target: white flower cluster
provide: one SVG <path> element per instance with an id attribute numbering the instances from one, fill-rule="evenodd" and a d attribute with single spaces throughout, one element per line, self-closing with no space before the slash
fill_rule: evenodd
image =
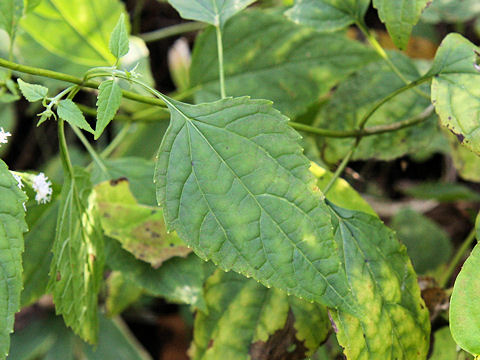
<path id="1" fill-rule="evenodd" d="M 48 178 L 44 173 L 40 173 L 34 177 L 32 186 L 36 193 L 35 200 L 40 204 L 44 204 L 50 201 L 52 193 L 51 182 Z"/>
<path id="2" fill-rule="evenodd" d="M 1 126 L 0 129 L 0 144 L 4 144 L 8 143 L 8 137 L 12 135 L 11 134 L 10 132 L 5 132 L 3 128 Z"/>

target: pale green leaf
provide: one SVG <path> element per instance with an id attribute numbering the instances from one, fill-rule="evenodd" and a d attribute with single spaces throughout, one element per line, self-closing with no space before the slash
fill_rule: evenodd
<path id="1" fill-rule="evenodd" d="M 109 42 L 109 49 L 112 54 L 118 59 L 119 59 L 127 54 L 129 50 L 129 46 L 128 33 L 127 28 L 125 24 L 125 15 L 122 13 L 120 16 L 118 21 L 111 35 Z"/>
<path id="2" fill-rule="evenodd" d="M 448 326 L 446 326 L 435 332 L 434 334 L 433 351 L 429 360 L 452 360 L 458 359 L 457 345 L 453 339 Z"/>
<path id="3" fill-rule="evenodd" d="M 24 8 L 24 0 L 2 0 L 0 3 L 0 28 L 6 30 L 10 37 L 14 38 L 16 33 L 19 21 L 23 14 Z"/>
<path id="4" fill-rule="evenodd" d="M 338 178 L 325 197 L 336 204 L 345 208 L 364 212 L 374 216 L 378 216 L 372 208 L 348 182 L 342 178 Z M 311 165 L 310 170 L 317 179 L 317 185 L 320 189 L 324 189 L 333 177 L 333 173 L 312 162 Z"/>
<path id="5" fill-rule="evenodd" d="M 107 281 L 107 295 L 105 303 L 106 307 L 106 311 L 109 317 L 119 315 L 127 308 L 139 299 L 143 292 L 143 289 L 134 282 L 128 279 L 119 271 L 113 271 L 110 275 Z"/>
<path id="6" fill-rule="evenodd" d="M 101 135 L 106 127 L 114 117 L 116 113 L 120 106 L 122 97 L 122 91 L 118 84 L 113 80 L 108 80 L 101 83 L 99 87 L 99 91 L 96 106 L 97 104 L 97 121 L 95 131 L 95 140 L 97 140 Z"/>
<path id="7" fill-rule="evenodd" d="M 80 168 L 75 168 L 75 179 L 67 175 L 62 189 L 60 206 L 53 249 L 53 257 L 50 269 L 50 279 L 47 290 L 52 293 L 57 314 L 62 314 L 66 325 L 72 328 L 74 332 L 86 341 L 93 343 L 97 340 L 98 332 L 97 300 L 103 275 L 104 254 L 103 249 L 103 239 L 97 214 L 92 202 L 93 194 L 88 172 Z"/>
<path id="8" fill-rule="evenodd" d="M 7 165 L 0 159 L 0 249 L 0 264 L 3 264 L 0 268 L 0 358 L 4 358 L 8 354 L 10 343 L 10 334 L 13 330 L 15 314 L 20 308 L 20 295 L 22 288 L 22 253 L 24 248 L 23 233 L 27 231 L 27 226 L 24 219 L 25 215 L 23 204 L 27 199 L 25 194 L 18 187 L 17 182 L 8 169 Z"/>
<path id="9" fill-rule="evenodd" d="M 404 209 L 397 213 L 391 220 L 391 228 L 397 232 L 398 239 L 406 246 L 408 254 L 417 273 L 424 274 L 428 271 L 437 269 L 441 265 L 446 264 L 450 258 L 452 251 L 452 246 L 448 234 L 434 222 L 420 213 L 410 209 Z"/>
<path id="10" fill-rule="evenodd" d="M 223 39 L 226 45 L 224 51 L 226 86 L 226 94 L 232 96 L 249 96 L 260 99 L 268 99 L 274 101 L 274 107 L 291 117 L 301 114 L 322 95 L 326 94 L 336 85 L 353 73 L 367 64 L 378 59 L 374 51 L 360 43 L 340 34 L 320 34 L 313 29 L 295 24 L 283 16 L 257 11 L 247 11 L 234 18 L 225 26 Z M 219 98 L 218 69 L 215 32 L 213 28 L 209 28 L 197 39 L 193 53 L 191 72 L 191 85 L 200 89 L 194 94 L 197 103 L 214 101 Z"/>
<path id="11" fill-rule="evenodd" d="M 345 349 L 345 354 L 349 360 L 363 359 L 374 360 L 425 360 L 429 347 L 430 324 L 428 311 L 421 297 L 415 273 L 408 257 L 404 246 L 399 243 L 392 232 L 378 218 L 359 212 L 343 209 L 330 203 L 334 225 L 335 236 L 350 285 L 364 316 L 356 317 L 336 311 L 330 312 L 336 327 L 338 341 Z"/>
<path id="12" fill-rule="evenodd" d="M 480 157 L 475 153 L 468 148 L 464 146 L 459 142 L 457 137 L 452 134 L 447 134 L 449 146 L 448 151 L 449 149 L 453 160 L 453 163 L 460 177 L 466 180 L 474 182 L 480 182 Z"/>
<path id="13" fill-rule="evenodd" d="M 17 43 L 22 58 L 28 59 L 29 65 L 50 69 L 74 75 L 81 76 L 92 67 L 101 66 L 111 66 L 116 60 L 109 50 L 109 41 L 110 35 L 124 9 L 122 2 L 118 0 L 43 0 L 37 7 L 23 18 L 20 24 L 22 31 L 17 38 Z"/>
<path id="14" fill-rule="evenodd" d="M 314 28 L 318 31 L 325 32 L 333 32 L 344 28 L 358 21 L 362 22 L 371 0 L 296 0 L 294 6 L 285 13 L 292 20 L 297 23 L 303 24 Z"/>
<path id="15" fill-rule="evenodd" d="M 180 16 L 186 19 L 195 20 L 205 22 L 215 26 L 223 27 L 227 20 L 240 11 L 257 0 L 198 0 L 194 1 L 188 0 L 167 0 L 180 14 Z"/>
<path id="16" fill-rule="evenodd" d="M 394 43 L 398 48 L 403 49 L 407 46 L 413 27 L 419 20 L 423 10 L 431 0 L 373 0 L 373 6 L 378 10 L 379 16 L 382 21 L 386 26 L 389 33 Z"/>
<path id="17" fill-rule="evenodd" d="M 443 125 L 456 135 L 459 141 L 480 156 L 480 71 L 475 68 L 476 61 L 478 48 L 469 41 L 458 34 L 449 34 L 442 42 L 437 52 L 431 69 L 427 75 L 433 76 L 431 91 L 432 101 Z"/>
<path id="18" fill-rule="evenodd" d="M 61 100 L 58 104 L 57 109 L 58 116 L 70 124 L 76 126 L 81 129 L 94 133 L 94 130 L 90 126 L 86 120 L 83 114 L 76 104 L 70 99 Z"/>
<path id="19" fill-rule="evenodd" d="M 212 103 L 197 105 L 184 104 L 167 98 L 165 100 L 171 112 L 171 123 L 159 149 L 156 172 L 157 197 L 164 210 L 165 220 L 169 228 L 176 230 L 180 237 L 202 258 L 211 260 L 225 270 L 233 270 L 256 279 L 265 285 L 278 287 L 288 293 L 355 313 L 349 289 L 337 255 L 328 212 L 319 192 L 314 191 L 308 162 L 298 142 L 299 136 L 287 123 L 287 118 L 273 108 L 270 101 L 244 98 L 229 98 Z"/>
<path id="20" fill-rule="evenodd" d="M 226 273 L 218 270 L 208 280 L 205 287 L 205 292 L 208 314 L 200 310 L 196 315 L 194 327 L 194 337 L 191 351 L 193 360 L 221 359 L 238 360 L 248 359 L 250 354 L 252 359 L 263 359 L 270 349 L 277 354 L 287 354 L 289 349 L 294 347 L 296 358 L 303 358 L 307 355 L 311 355 L 328 336 L 330 325 L 325 308 L 294 297 L 289 297 L 278 289 L 268 289 L 252 279 L 247 279 L 238 274 L 232 272 Z"/>
<path id="21" fill-rule="evenodd" d="M 35 9 L 43 0 L 24 0 L 25 9 L 25 13 L 27 13 Z"/>
<path id="22" fill-rule="evenodd" d="M 34 84 L 30 84 L 26 82 L 19 78 L 17 81 L 23 96 L 30 102 L 35 102 L 41 100 L 42 100 L 46 97 L 48 92 L 48 88 L 45 87 L 40 85 Z"/>
<path id="23" fill-rule="evenodd" d="M 366 65 L 363 69 L 340 84 L 328 103 L 322 109 L 315 123 L 318 127 L 334 130 L 348 131 L 357 128 L 365 115 L 381 100 L 396 90 L 404 86 L 404 83 L 383 60 Z M 427 146 L 438 131 L 436 118 L 432 115 L 428 120 L 418 125 L 383 134 L 364 137 L 355 152 L 353 158 L 357 160 L 367 160 L 372 158 L 384 160 L 391 160 L 409 153 L 414 153 Z M 414 90 L 409 90 L 395 97 L 379 108 L 368 121 L 366 126 L 371 127 L 392 124 L 419 115 L 430 105 L 429 101 L 421 97 Z M 355 138 L 318 138 L 319 147 L 322 151 L 323 159 L 329 163 L 336 163 L 345 157 L 355 142 Z M 391 60 L 408 80 L 417 80 L 420 76 L 412 60 L 398 52 L 390 52 Z M 428 92 L 428 85 L 420 88 Z"/>
<path id="24" fill-rule="evenodd" d="M 428 6 L 422 14 L 422 20 L 426 22 L 433 23 L 445 22 L 452 23 L 464 23 L 474 18 L 480 14 L 480 2 L 477 0 L 433 0 Z"/>
<path id="25" fill-rule="evenodd" d="M 161 209 L 138 204 L 130 191 L 128 181 L 121 179 L 120 180 L 103 182 L 95 187 L 97 205 L 103 229 L 106 235 L 119 241 L 124 249 L 130 252 L 138 259 L 150 263 L 154 268 L 158 268 L 165 261 L 175 256 L 186 257 L 191 251 L 175 233 L 167 233 Z"/>
<path id="26" fill-rule="evenodd" d="M 143 288 L 147 292 L 155 296 L 165 297 L 168 301 L 189 304 L 200 309 L 205 310 L 205 303 L 203 295 L 203 285 L 205 280 L 211 273 L 211 264 L 205 263 L 192 253 L 186 258 L 173 258 L 163 263 L 161 267 L 157 269 L 152 268 L 151 265 L 136 259 L 134 256 L 122 249 L 118 241 L 107 238 L 106 243 L 106 257 L 107 265 L 113 270 L 119 271 L 124 275 L 127 280 L 132 281 Z"/>
<path id="27" fill-rule="evenodd" d="M 465 262 L 455 282 L 450 304 L 449 318 L 450 320 L 450 329 L 455 342 L 463 349 L 475 355 L 480 355 L 480 279 L 479 275 L 480 263 L 480 245 L 477 244 L 469 257 Z"/>

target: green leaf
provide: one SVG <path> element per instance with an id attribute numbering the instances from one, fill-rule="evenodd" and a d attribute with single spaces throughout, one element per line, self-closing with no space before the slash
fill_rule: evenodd
<path id="1" fill-rule="evenodd" d="M 90 68 L 100 66 L 111 66 L 116 60 L 109 50 L 109 37 L 124 9 L 122 2 L 118 0 L 43 0 L 37 7 L 23 18 L 20 25 L 23 31 L 18 33 L 17 42 L 21 56 L 28 60 L 29 65 L 50 69 L 78 76 L 82 76 Z"/>
<path id="2" fill-rule="evenodd" d="M 23 14 L 24 8 L 24 0 L 2 0 L 0 3 L 0 28 L 6 30 L 10 38 L 14 38 L 17 30 L 18 23 Z"/>
<path id="3" fill-rule="evenodd" d="M 184 104 L 171 99 L 165 99 L 171 112 L 171 122 L 159 150 L 155 176 L 159 203 L 163 208 L 167 226 L 172 229 L 202 258 L 211 260 L 223 269 L 235 271 L 254 278 L 267 286 L 274 286 L 292 294 L 355 313 L 344 273 L 340 269 L 328 213 L 320 193 L 313 191 L 312 177 L 308 170 L 309 164 L 298 143 L 299 135 L 286 124 L 288 119 L 272 108 L 271 101 L 244 98 L 229 98 L 212 103 L 197 105 Z"/>
<path id="4" fill-rule="evenodd" d="M 119 315 L 127 308 L 139 299 L 143 292 L 143 289 L 134 282 L 128 279 L 119 271 L 113 271 L 110 275 L 107 281 L 108 294 L 106 300 L 106 311 L 109 317 Z"/>
<path id="5" fill-rule="evenodd" d="M 456 135 L 459 141 L 465 146 L 480 155 L 480 129 L 479 125 L 480 117 L 480 73 L 475 66 L 478 48 L 469 41 L 458 34 L 449 34 L 442 42 L 437 52 L 431 70 L 426 74 L 433 77 L 431 92 L 432 101 L 443 125 Z"/>
<path id="6" fill-rule="evenodd" d="M 21 360 L 34 360 L 42 358 L 46 354 L 56 341 L 56 335 L 52 328 L 52 322 L 48 319 L 38 319 L 40 320 L 29 321 L 27 327 L 15 332 L 12 336 L 11 349 L 8 359 Z"/>
<path id="7" fill-rule="evenodd" d="M 252 98 L 273 100 L 275 108 L 290 117 L 304 113 L 309 105 L 317 101 L 320 96 L 328 93 L 332 88 L 357 70 L 378 59 L 374 51 L 340 34 L 321 34 L 312 29 L 295 24 L 283 16 L 257 11 L 247 11 L 234 18 L 225 26 L 223 38 L 225 44 L 229 44 L 224 50 L 226 89 L 227 94 L 231 96 L 251 96 Z M 191 85 L 200 89 L 194 95 L 197 103 L 214 101 L 219 98 L 218 65 L 215 30 L 210 27 L 197 39 L 193 53 L 191 72 Z"/>
<path id="8" fill-rule="evenodd" d="M 290 348 L 294 348 L 296 356 L 291 358 L 303 358 L 307 355 L 311 355 L 328 336 L 330 325 L 325 308 L 294 297 L 289 297 L 278 289 L 268 289 L 252 279 L 247 279 L 233 272 L 225 273 L 218 270 L 207 281 L 205 288 L 208 313 L 200 311 L 196 315 L 194 327 L 194 337 L 191 351 L 193 360 L 206 359 L 227 359 L 231 360 L 251 358 L 256 359 L 264 358 L 265 354 L 279 354 L 287 354 Z"/>
<path id="9" fill-rule="evenodd" d="M 372 208 L 348 182 L 342 178 L 338 178 L 326 196 L 328 200 L 333 202 L 338 205 L 351 210 L 355 210 L 364 212 L 374 216 L 378 216 Z M 334 174 L 313 162 L 311 164 L 310 170 L 317 179 L 317 185 L 319 189 L 324 189 L 333 177 Z"/>
<path id="10" fill-rule="evenodd" d="M 158 269 L 154 269 L 148 264 L 135 258 L 134 256 L 122 249 L 120 244 L 116 240 L 107 238 L 106 243 L 106 258 L 108 266 L 113 270 L 119 271 L 125 276 L 127 280 L 134 282 L 152 295 L 156 296 L 165 297 L 168 301 L 189 304 L 200 309 L 205 309 L 205 303 L 203 295 L 203 286 L 205 279 L 211 274 L 211 264 L 206 264 L 192 253 L 186 258 L 173 258 L 167 261 Z"/>
<path id="11" fill-rule="evenodd" d="M 312 27 L 321 32 L 333 32 L 344 28 L 358 21 L 362 21 L 370 3 L 370 0 L 296 0 L 294 6 L 285 13 L 294 22 Z"/>
<path id="12" fill-rule="evenodd" d="M 329 102 L 325 105 L 316 120 L 315 125 L 322 128 L 345 131 L 357 128 L 365 115 L 381 100 L 396 90 L 403 87 L 404 83 L 390 68 L 384 61 L 377 61 L 366 66 L 360 71 L 339 85 Z M 354 160 L 367 160 L 373 158 L 383 160 L 391 160 L 409 153 L 414 153 L 427 146 L 438 131 L 436 118 L 433 114 L 430 119 L 418 125 L 383 134 L 364 137 L 354 154 Z M 421 97 L 411 89 L 395 97 L 379 108 L 367 123 L 367 127 L 386 125 L 395 123 L 419 115 L 430 105 L 429 101 Z M 329 163 L 336 163 L 345 157 L 355 142 L 355 138 L 318 138 L 319 148 L 322 149 L 323 159 Z M 409 80 L 415 80 L 421 77 L 412 60 L 398 52 L 390 52 L 391 60 Z M 428 92 L 428 85 L 421 88 Z"/>
<path id="13" fill-rule="evenodd" d="M 118 84 L 113 80 L 108 80 L 101 83 L 99 87 L 99 91 L 96 105 L 98 109 L 97 112 L 97 121 L 95 131 L 95 140 L 97 140 L 101 135 L 106 127 L 114 117 L 116 113 L 120 106 L 122 97 L 122 91 Z"/>
<path id="14" fill-rule="evenodd" d="M 446 326 L 436 331 L 434 334 L 433 351 L 431 355 L 430 360 L 447 360 L 458 359 L 458 355 L 456 343 L 453 339 L 448 326 Z"/>
<path id="15" fill-rule="evenodd" d="M 96 342 L 98 333 L 97 300 L 103 275 L 104 254 L 103 249 L 103 240 L 98 217 L 91 198 L 92 194 L 92 188 L 89 178 L 89 174 L 81 168 L 75 168 L 75 179 L 67 175 L 62 189 L 60 206 L 53 249 L 53 257 L 50 269 L 50 279 L 47 290 L 52 293 L 57 314 L 62 314 L 66 325 L 72 328 L 76 334 L 85 340 L 92 343 Z"/>
<path id="16" fill-rule="evenodd" d="M 0 249 L 0 262 L 2 265 L 0 269 L 0 357 L 3 358 L 8 354 L 10 343 L 10 334 L 13 330 L 15 314 L 20 309 L 20 295 L 22 288 L 22 253 L 24 248 L 23 237 L 23 233 L 27 231 L 27 226 L 24 219 L 25 215 L 23 204 L 27 199 L 25 194 L 18 187 L 17 182 L 8 169 L 7 165 L 0 159 Z"/>
<path id="17" fill-rule="evenodd" d="M 420 199 L 433 199 L 442 202 L 471 201 L 480 201 L 480 193 L 479 193 L 460 183 L 430 182 L 424 182 L 403 190 L 404 193 L 410 196 Z"/>
<path id="18" fill-rule="evenodd" d="M 70 99 L 65 100 L 61 100 L 58 104 L 57 109 L 58 116 L 70 124 L 76 126 L 81 129 L 83 129 L 94 134 L 94 130 L 90 126 L 83 115 L 83 114 L 76 104 Z"/>
<path id="19" fill-rule="evenodd" d="M 52 257 L 51 251 L 55 236 L 56 221 L 58 216 L 59 203 L 56 202 L 49 207 L 31 227 L 29 232 L 25 235 L 25 251 L 23 255 L 24 272 L 23 273 L 23 284 L 24 288 L 21 295 L 21 301 L 22 307 L 32 304 L 45 294 L 48 282 L 48 277 L 50 265 Z"/>
<path id="20" fill-rule="evenodd" d="M 389 0 L 373 0 L 373 5 L 378 11 L 380 19 L 385 24 L 390 35 L 395 45 L 401 49 L 405 49 L 408 43 L 413 27 L 419 20 L 423 10 L 431 0 L 397 0 L 393 1 Z"/>
<path id="21" fill-rule="evenodd" d="M 30 102 L 35 102 L 41 100 L 42 100 L 47 96 L 48 92 L 48 88 L 45 87 L 40 85 L 35 84 L 31 84 L 24 82 L 20 77 L 17 81 L 20 89 L 24 97 Z"/>
<path id="22" fill-rule="evenodd" d="M 474 182 L 480 182 L 480 157 L 475 153 L 468 148 L 464 146 L 458 141 L 457 137 L 450 133 L 451 134 L 447 134 L 449 147 L 446 148 L 449 150 L 453 160 L 453 163 L 460 177 L 466 180 Z"/>
<path id="23" fill-rule="evenodd" d="M 464 0 L 460 1 L 456 0 L 435 0 L 426 8 L 422 15 L 422 20 L 426 22 L 433 23 L 446 22 L 455 24 L 458 23 L 464 23 L 474 18 L 480 14 L 480 3 L 476 0 Z"/>
<path id="24" fill-rule="evenodd" d="M 354 317 L 341 311 L 330 311 L 337 331 L 337 338 L 341 346 L 345 347 L 345 355 L 349 360 L 362 359 L 376 360 L 395 359 L 402 360 L 426 359 L 429 347 L 430 324 L 428 311 L 421 297 L 415 273 L 408 257 L 404 246 L 399 243 L 392 232 L 378 218 L 359 212 L 346 210 L 329 203 L 332 213 L 335 236 L 350 285 L 364 316 Z"/>
<path id="25" fill-rule="evenodd" d="M 449 318 L 450 322 L 450 329 L 455 342 L 463 349 L 475 355 L 480 355 L 480 294 L 480 277 L 477 275 L 480 267 L 480 245 L 477 244 L 469 257 L 465 262 L 455 282 L 450 304 Z"/>
<path id="26" fill-rule="evenodd" d="M 452 251 L 452 246 L 448 234 L 433 221 L 419 213 L 410 209 L 404 209 L 399 212 L 392 218 L 391 225 L 392 229 L 396 231 L 399 240 L 406 246 L 408 254 L 417 273 L 424 274 L 431 270 L 435 270 L 441 265 L 446 264 L 450 258 Z"/>
<path id="27" fill-rule="evenodd" d="M 154 268 L 158 268 L 165 261 L 176 256 L 186 257 L 191 251 L 175 233 L 167 233 L 161 209 L 138 204 L 129 189 L 128 181 L 122 179 L 103 183 L 95 187 L 97 205 L 103 228 L 106 235 L 116 239 L 121 243 L 123 248 L 131 253 L 138 259 L 150 263 Z"/>
<path id="28" fill-rule="evenodd" d="M 123 12 L 120 16 L 118 21 L 111 35 L 109 43 L 109 49 L 112 54 L 118 59 L 119 59 L 127 54 L 129 50 L 129 46 L 128 33 L 127 28 L 125 24 L 125 16 Z"/>
<path id="29" fill-rule="evenodd" d="M 195 1 L 187 0 L 168 0 L 169 3 L 179 12 L 181 17 L 185 19 L 195 20 L 205 22 L 215 26 L 223 27 L 227 20 L 257 0 L 199 0 Z"/>

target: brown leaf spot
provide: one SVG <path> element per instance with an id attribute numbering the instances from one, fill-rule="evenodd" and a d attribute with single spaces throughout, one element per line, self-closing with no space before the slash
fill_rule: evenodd
<path id="1" fill-rule="evenodd" d="M 122 178 L 114 179 L 110 180 L 110 184 L 111 186 L 115 186 L 121 183 L 122 182 L 127 181 L 128 183 L 128 179 L 125 177 L 120 177 Z"/>
<path id="2" fill-rule="evenodd" d="M 58 270 L 56 276 L 56 281 L 60 281 L 61 279 L 61 274 Z"/>

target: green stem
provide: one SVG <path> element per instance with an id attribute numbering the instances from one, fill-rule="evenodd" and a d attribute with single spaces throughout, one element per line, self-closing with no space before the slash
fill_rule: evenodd
<path id="1" fill-rule="evenodd" d="M 463 259 L 466 253 L 470 250 L 471 246 L 474 241 L 476 237 L 476 229 L 474 228 L 463 242 L 459 248 L 450 262 L 448 267 L 439 282 L 440 287 L 444 288 L 453 274 L 458 265 Z"/>
<path id="2" fill-rule="evenodd" d="M 115 150 L 119 145 L 123 143 L 125 139 L 128 135 L 131 127 L 131 123 L 127 123 L 129 124 L 125 124 L 121 130 L 105 149 L 104 149 L 100 155 L 102 158 L 106 158 L 110 156 Z"/>
<path id="3" fill-rule="evenodd" d="M 161 40 L 170 37 L 180 35 L 185 33 L 192 32 L 204 29 L 208 25 L 200 22 L 187 22 L 183 23 L 156 30 L 148 33 L 140 34 L 139 37 L 143 39 L 147 43 Z"/>
<path id="4" fill-rule="evenodd" d="M 140 32 L 141 18 L 142 11 L 145 3 L 145 0 L 137 0 L 134 9 L 133 13 L 132 32 L 133 35 L 137 35 Z"/>
<path id="5" fill-rule="evenodd" d="M 220 89 L 221 97 L 222 99 L 226 97 L 225 82 L 224 65 L 223 52 L 223 48 L 222 35 L 220 26 L 216 26 L 217 48 L 218 55 L 219 69 L 219 73 Z"/>
<path id="6" fill-rule="evenodd" d="M 90 81 L 84 82 L 83 79 L 70 75 L 54 71 L 19 64 L 0 58 L 0 66 L 11 70 L 49 78 L 67 82 L 87 88 L 98 89 L 100 83 L 95 81 Z M 164 107 L 164 102 L 160 99 L 144 96 L 130 91 L 122 90 L 122 95 L 126 98 L 142 103 Z"/>
<path id="7" fill-rule="evenodd" d="M 99 167 L 103 173 L 109 176 L 109 173 L 103 161 L 85 137 L 80 129 L 75 126 L 70 124 L 71 127 L 76 135 L 82 143 L 92 158 L 93 160 Z"/>
<path id="8" fill-rule="evenodd" d="M 410 82 L 395 65 L 390 58 L 387 52 L 383 48 L 377 40 L 371 33 L 363 22 L 357 20 L 356 24 L 362 32 L 375 51 L 380 55 L 395 74 L 406 84 L 410 84 Z M 424 92 L 418 89 L 413 90 L 419 95 L 429 100 L 430 100 L 430 96 Z"/>
<path id="9" fill-rule="evenodd" d="M 323 191 L 324 195 L 326 195 L 333 186 L 338 178 L 339 178 L 345 168 L 352 157 L 358 145 L 359 141 L 360 140 L 357 140 L 354 145 L 342 161 L 341 163 L 336 170 L 333 176 L 330 180 L 326 186 Z"/>
<path id="10" fill-rule="evenodd" d="M 58 133 L 60 152 L 63 166 L 64 170 L 68 173 L 72 180 L 74 179 L 74 172 L 66 141 L 64 127 L 64 120 L 59 118 L 58 123 Z"/>

